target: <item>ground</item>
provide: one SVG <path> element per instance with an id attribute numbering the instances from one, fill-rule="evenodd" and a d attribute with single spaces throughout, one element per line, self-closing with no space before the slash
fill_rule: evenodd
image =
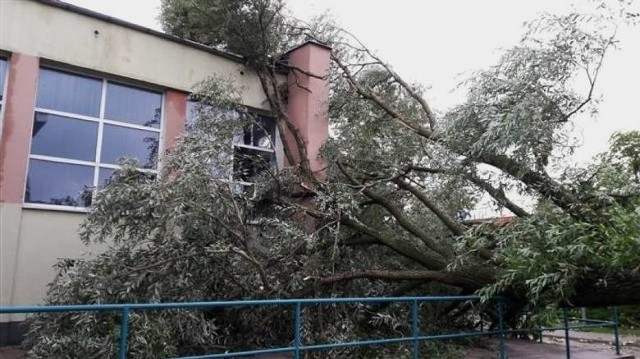
<path id="1" fill-rule="evenodd" d="M 632 359 L 634 354 L 636 359 L 640 359 L 640 337 L 632 336 L 620 336 L 620 342 L 622 346 L 622 354 L 627 356 L 616 356 L 613 346 L 613 334 L 580 332 L 570 331 L 571 359 L 608 359 L 619 358 Z M 565 359 L 564 331 L 555 331 L 544 335 L 544 344 L 532 341 L 508 339 L 506 347 L 507 359 Z M 468 349 L 464 358 L 469 359 L 496 359 L 498 344 L 497 339 L 490 339 L 480 347 Z M 25 354 L 16 347 L 0 347 L 0 359 L 23 359 Z M 270 359 L 279 359 L 286 358 L 286 356 L 270 357 Z"/>
<path id="2" fill-rule="evenodd" d="M 507 359 L 562 359 L 566 358 L 566 351 L 564 343 L 540 343 L 524 340 L 508 340 L 506 347 Z M 619 358 L 615 354 L 614 350 L 610 345 L 601 343 L 584 343 L 576 341 L 571 341 L 571 359 L 608 359 Z M 496 359 L 497 347 L 497 341 L 493 340 L 489 343 L 488 348 L 474 348 L 467 351 L 465 358 L 470 359 Z M 620 358 L 635 358 L 640 359 L 640 347 L 624 347 L 621 354 L 632 356 L 620 356 Z"/>

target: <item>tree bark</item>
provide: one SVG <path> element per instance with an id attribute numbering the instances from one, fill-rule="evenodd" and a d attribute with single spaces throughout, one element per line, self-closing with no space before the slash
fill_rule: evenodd
<path id="1" fill-rule="evenodd" d="M 591 271 L 580 278 L 575 287 L 575 293 L 565 305 L 575 307 L 602 307 L 611 306 L 634 305 L 640 304 L 640 273 L 634 273 L 630 271 L 623 271 L 605 274 L 603 271 Z"/>

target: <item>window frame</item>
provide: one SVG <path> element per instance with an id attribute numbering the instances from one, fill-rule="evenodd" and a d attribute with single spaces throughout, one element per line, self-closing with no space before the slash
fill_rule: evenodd
<path id="1" fill-rule="evenodd" d="M 4 116 L 6 105 L 6 98 L 8 90 L 9 77 L 10 67 L 11 66 L 10 59 L 10 55 L 0 50 L 0 59 L 6 61 L 6 66 L 4 76 L 4 83 L 0 91 L 0 135 L 0 144 L 2 141 L 3 136 L 4 120 Z"/>
<path id="2" fill-rule="evenodd" d="M 271 138 L 272 148 L 267 148 L 236 142 L 234 137 L 231 142 L 231 149 L 235 162 L 236 150 L 238 148 L 265 153 L 268 153 L 272 155 L 274 159 L 275 170 L 279 170 L 279 164 L 277 158 L 277 138 L 279 138 L 279 132 L 277 124 L 277 119 L 272 115 L 263 111 L 255 111 L 255 109 L 249 108 L 249 112 L 255 115 L 267 117 L 271 118 L 274 122 L 273 140 Z M 244 181 L 232 178 L 234 174 L 232 170 L 230 182 L 231 183 L 241 187 L 235 191 L 243 192 L 248 188 L 252 188 L 252 194 L 248 197 L 251 199 L 255 198 L 257 189 L 254 182 Z M 254 126 L 257 124 L 253 122 L 250 124 L 253 137 Z"/>
<path id="3" fill-rule="evenodd" d="M 165 140 L 164 136 L 165 128 L 165 89 L 158 86 L 140 83 L 134 80 L 129 80 L 113 75 L 98 73 L 91 71 L 44 62 L 40 62 L 38 80 L 40 76 L 40 70 L 45 69 L 82 77 L 87 77 L 101 81 L 101 97 L 98 117 L 84 115 L 62 111 L 43 108 L 34 105 L 33 114 L 31 120 L 33 122 L 37 113 L 47 114 L 80 121 L 87 121 L 98 124 L 95 157 L 93 161 L 88 161 L 45 155 L 31 154 L 33 137 L 32 135 L 29 140 L 29 153 L 25 176 L 25 187 L 22 194 L 26 193 L 27 180 L 29 171 L 29 164 L 31 159 L 49 162 L 87 166 L 93 168 L 93 178 L 92 189 L 94 197 L 99 187 L 100 172 L 101 168 L 116 170 L 122 167 L 118 165 L 100 162 L 102 151 L 105 124 L 128 129 L 141 130 L 158 134 L 158 155 L 156 168 L 152 169 L 144 168 L 137 168 L 142 172 L 158 174 L 162 168 L 162 157 Z M 144 126 L 126 122 L 106 119 L 105 115 L 108 83 L 137 88 L 146 91 L 154 92 L 160 95 L 160 123 L 159 127 Z M 31 209 L 37 209 L 84 213 L 88 212 L 89 207 L 82 207 L 26 202 L 26 197 L 21 207 Z M 35 96 L 37 102 L 37 88 Z"/>
<path id="4" fill-rule="evenodd" d="M 274 122 L 274 128 L 273 137 L 271 140 L 272 148 L 267 148 L 236 142 L 236 136 L 240 136 L 242 139 L 243 132 L 233 136 L 230 140 L 229 150 L 235 162 L 235 158 L 236 148 L 240 148 L 272 154 L 274 158 L 275 169 L 277 170 L 283 167 L 279 160 L 278 153 L 278 148 L 282 146 L 281 142 L 279 141 L 280 137 L 279 128 L 277 124 L 277 118 L 270 112 L 266 110 L 246 105 L 241 105 L 246 108 L 248 112 L 255 116 L 262 116 L 271 118 Z M 255 198 L 256 194 L 256 190 L 255 183 L 235 179 L 233 171 L 230 171 L 229 175 L 225 178 L 219 178 L 220 181 L 236 186 L 236 192 L 243 193 L 246 188 L 252 188 L 252 194 L 248 197 L 251 199 Z M 190 114 L 189 103 L 193 103 L 196 107 L 199 101 L 188 97 L 187 100 L 185 124 L 185 130 L 188 131 L 189 119 Z M 256 126 L 253 121 L 250 126 Z"/>

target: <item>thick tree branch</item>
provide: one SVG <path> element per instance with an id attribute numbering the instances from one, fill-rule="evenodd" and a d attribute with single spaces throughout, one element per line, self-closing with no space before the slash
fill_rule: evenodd
<path id="1" fill-rule="evenodd" d="M 343 217 L 341 223 L 358 232 L 376 240 L 380 244 L 384 245 L 403 256 L 413 260 L 427 268 L 433 270 L 441 270 L 446 268 L 448 262 L 439 254 L 430 250 L 424 251 L 414 245 L 416 244 L 401 239 L 391 238 L 384 235 L 380 230 L 369 227 L 365 225 L 361 222 L 351 218 Z"/>
<path id="2" fill-rule="evenodd" d="M 432 238 L 423 230 L 410 221 L 406 216 L 401 209 L 392 204 L 389 200 L 376 193 L 367 186 L 363 184 L 353 177 L 344 167 L 342 163 L 338 162 L 338 168 L 352 184 L 361 188 L 362 193 L 386 209 L 396 220 L 399 225 L 413 235 L 420 239 L 427 247 L 445 257 L 450 255 L 451 253 L 445 250 Z"/>
<path id="3" fill-rule="evenodd" d="M 456 276 L 448 272 L 437 271 L 419 270 L 389 271 L 391 270 L 369 270 L 365 271 L 348 272 L 335 275 L 328 277 L 312 277 L 309 279 L 314 279 L 317 284 L 330 284 L 357 279 L 386 280 L 398 281 L 399 280 L 418 280 L 423 281 L 427 280 L 431 281 L 435 281 L 456 286 L 460 284 Z"/>
<path id="4" fill-rule="evenodd" d="M 484 154 L 477 158 L 481 162 L 488 164 L 501 170 L 522 182 L 530 188 L 534 190 L 544 197 L 548 198 L 563 210 L 578 220 L 596 220 L 595 213 L 581 202 L 580 200 L 547 175 L 532 170 L 526 166 L 504 155 L 488 154 Z"/>
<path id="5" fill-rule="evenodd" d="M 290 165 L 294 165 L 296 162 L 286 137 L 286 131 L 288 130 L 295 142 L 299 156 L 300 166 L 304 177 L 312 183 L 318 182 L 311 170 L 306 145 L 298 128 L 289 116 L 287 112 L 279 91 L 276 77 L 271 68 L 265 67 L 261 69 L 257 69 L 257 73 L 261 83 L 264 92 L 269 102 L 271 108 L 275 113 L 278 119 L 277 123 L 283 145 L 283 151 Z"/>
<path id="6" fill-rule="evenodd" d="M 468 276 L 468 273 L 461 273 L 445 271 L 421 270 L 367 270 L 363 271 L 346 272 L 328 277 L 311 277 L 316 280 L 316 284 L 320 284 L 324 285 L 357 279 L 382 280 L 388 280 L 392 281 L 405 280 L 435 281 L 441 283 L 463 288 L 478 288 L 478 282 L 472 276 Z"/>
<path id="7" fill-rule="evenodd" d="M 437 136 L 432 130 L 413 123 L 407 119 L 399 112 L 394 109 L 376 95 L 368 91 L 358 83 L 358 81 L 350 71 L 347 65 L 342 62 L 338 57 L 332 54 L 332 59 L 342 71 L 349 84 L 360 96 L 376 105 L 395 120 L 408 129 L 418 134 L 423 137 L 430 139 L 435 139 Z"/>
<path id="8" fill-rule="evenodd" d="M 378 61 L 383 68 L 387 71 L 399 85 L 406 90 L 409 95 L 419 103 L 423 110 L 426 118 L 432 131 L 434 131 L 436 127 L 436 119 L 435 115 L 430 107 L 424 98 L 417 93 L 416 90 L 394 71 L 390 67 L 390 66 L 383 62 L 377 57 L 374 55 L 367 49 L 367 51 L 371 57 Z"/>
<path id="9" fill-rule="evenodd" d="M 353 34 L 345 30 L 342 30 L 350 36 L 361 46 L 361 50 L 367 54 L 373 59 L 375 60 L 374 64 L 377 64 L 383 67 L 387 72 L 400 86 L 406 90 L 410 97 L 417 101 L 422 108 L 431 130 L 434 131 L 436 127 L 436 119 L 435 115 L 426 101 L 419 93 L 400 76 L 387 64 L 374 54 Z"/>
<path id="10" fill-rule="evenodd" d="M 466 228 L 441 209 L 437 204 L 426 196 L 426 194 L 410 184 L 399 178 L 393 180 L 393 182 L 401 188 L 408 191 L 412 194 L 439 218 L 446 226 L 452 232 L 457 236 L 463 235 L 466 230 Z"/>
<path id="11" fill-rule="evenodd" d="M 478 187 L 487 193 L 493 198 L 501 205 L 505 207 L 511 211 L 515 215 L 519 217 L 526 217 L 530 215 L 529 213 L 509 199 L 506 195 L 502 189 L 498 189 L 493 186 L 488 182 L 482 179 L 475 174 L 469 174 L 465 177 Z"/>

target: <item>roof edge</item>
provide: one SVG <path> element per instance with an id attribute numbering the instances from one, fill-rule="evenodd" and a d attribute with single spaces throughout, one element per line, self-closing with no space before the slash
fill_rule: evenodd
<path id="1" fill-rule="evenodd" d="M 69 11 L 81 15 L 89 17 L 127 28 L 154 36 L 206 52 L 223 57 L 238 63 L 244 63 L 245 61 L 243 57 L 239 55 L 223 51 L 209 46 L 185 39 L 123 20 L 116 18 L 91 10 L 78 6 L 57 0 L 33 0 L 33 1 L 46 5 Z"/>
<path id="2" fill-rule="evenodd" d="M 307 45 L 315 45 L 326 49 L 330 51 L 334 49 L 330 46 L 326 44 L 314 39 L 311 39 L 297 45 L 285 52 L 284 56 L 288 55 L 292 52 L 298 49 Z"/>

